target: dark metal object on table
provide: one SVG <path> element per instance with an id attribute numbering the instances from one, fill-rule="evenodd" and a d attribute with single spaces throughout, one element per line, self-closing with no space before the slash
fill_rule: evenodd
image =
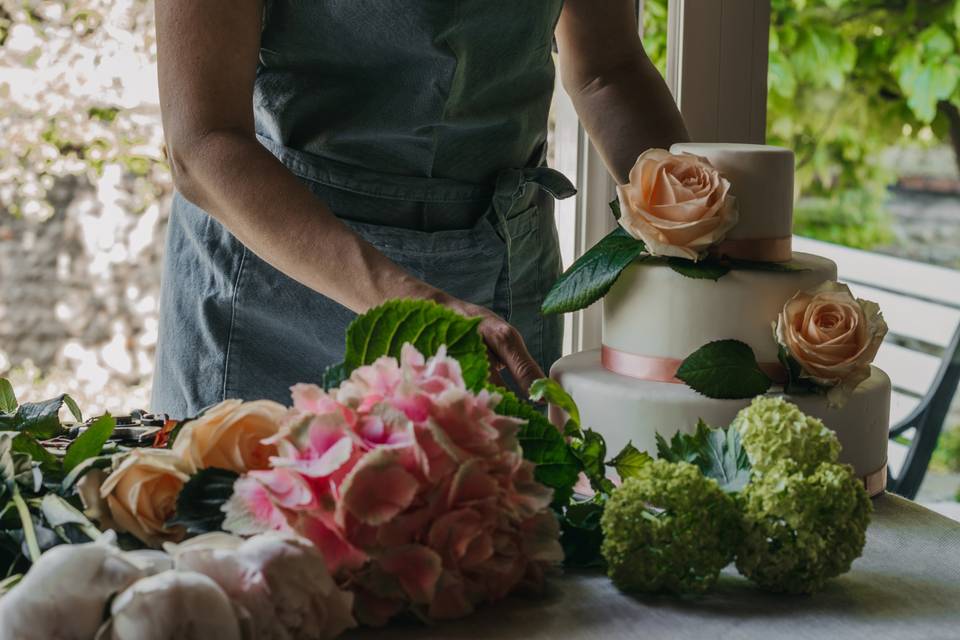
<path id="1" fill-rule="evenodd" d="M 142 411 L 133 411 L 130 415 L 115 416 L 116 426 L 110 440 L 122 444 L 132 446 L 148 446 L 153 443 L 157 435 L 162 429 L 168 418 L 165 414 L 152 414 Z M 92 418 L 81 424 L 70 427 L 65 434 L 66 438 L 73 440 L 86 430 L 96 418 Z"/>

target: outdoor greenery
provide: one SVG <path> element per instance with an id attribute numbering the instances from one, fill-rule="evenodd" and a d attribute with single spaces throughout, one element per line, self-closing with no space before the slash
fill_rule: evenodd
<path id="1" fill-rule="evenodd" d="M 884 164 L 884 152 L 892 146 L 947 144 L 960 153 L 960 0 L 772 0 L 769 71 L 768 142 L 793 148 L 797 155 L 797 183 L 800 199 L 795 218 L 798 233 L 866 249 L 890 241 L 889 216 L 884 207 L 888 187 L 897 179 L 894 170 Z M 652 58 L 661 68 L 665 65 L 667 0 L 646 0 L 645 44 Z"/>

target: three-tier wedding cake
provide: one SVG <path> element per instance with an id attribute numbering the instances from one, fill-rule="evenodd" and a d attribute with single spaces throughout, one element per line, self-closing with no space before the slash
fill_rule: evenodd
<path id="1" fill-rule="evenodd" d="M 692 431 L 700 419 L 714 426 L 727 426 L 752 397 L 735 391 L 769 375 L 768 394 L 782 395 L 837 433 L 842 446 L 841 461 L 851 464 L 873 493 L 885 485 L 891 384 L 887 374 L 870 364 L 886 329 L 876 304 L 854 298 L 837 280 L 837 267 L 830 259 L 791 251 L 794 168 L 794 154 L 787 149 L 755 145 L 690 143 L 640 157 L 627 185 L 618 188 L 621 234 L 625 241 L 640 240 L 645 251 L 629 262 L 603 298 L 602 348 L 569 355 L 556 363 L 550 373 L 576 400 L 584 423 L 603 433 L 612 452 L 631 441 L 637 448 L 656 454 L 655 433 L 668 438 L 679 430 Z M 744 344 L 754 353 L 755 367 L 743 367 Z"/>

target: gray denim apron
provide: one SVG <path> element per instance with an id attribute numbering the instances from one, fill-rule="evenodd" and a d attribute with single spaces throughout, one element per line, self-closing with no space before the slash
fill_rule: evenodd
<path id="1" fill-rule="evenodd" d="M 562 0 L 538 0 L 534 3 L 499 0 L 335 0 L 310 3 L 274 0 L 267 8 L 255 99 L 258 139 L 345 223 L 406 271 L 454 296 L 491 309 L 518 328 L 533 356 L 545 370 L 560 356 L 562 319 L 539 314 L 540 303 L 561 270 L 552 201 L 575 193 L 568 179 L 543 165 L 546 122 L 553 76 L 550 41 Z M 161 296 L 160 329 L 152 403 L 154 410 L 183 418 L 225 398 L 289 400 L 289 386 L 298 382 L 318 382 L 325 367 L 342 359 L 345 329 L 354 316 L 350 310 L 283 275 L 251 252 L 209 215 L 176 193 L 169 227 Z M 380 104 L 370 117 L 343 118 L 343 89 L 368 94 L 358 111 Z M 416 57 L 415 75 L 392 85 L 409 67 L 397 67 L 398 49 Z M 362 16 L 365 39 L 375 30 L 382 38 L 358 44 L 352 40 Z M 322 72 L 340 80 L 320 79 Z M 494 100 L 491 89 L 504 94 Z"/>

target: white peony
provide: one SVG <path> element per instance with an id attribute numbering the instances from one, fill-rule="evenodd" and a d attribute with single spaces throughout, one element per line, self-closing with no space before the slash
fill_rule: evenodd
<path id="1" fill-rule="evenodd" d="M 128 557 L 110 543 L 113 539 L 107 536 L 103 542 L 57 546 L 44 553 L 15 588 L 0 599 L 0 640 L 91 640 L 101 624 L 106 604 L 113 595 L 123 590 L 149 572 L 149 568 L 134 557 Z"/>
<path id="2" fill-rule="evenodd" d="M 261 534 L 246 541 L 226 534 L 215 533 L 197 537 L 179 545 L 168 544 L 167 549 L 173 556 L 178 570 L 202 573 L 213 579 L 247 615 L 243 616 L 250 623 L 249 636 L 261 640 L 322 640 L 338 637 L 344 630 L 357 626 L 352 615 L 353 594 L 339 589 L 327 571 L 323 555 L 308 541 L 276 533 Z"/>
<path id="3" fill-rule="evenodd" d="M 111 608 L 112 619 L 104 625 L 97 636 L 98 640 L 243 640 L 240 623 L 229 598 L 213 580 L 202 574 L 186 571 L 169 570 L 140 580 L 124 591 L 113 602 Z"/>

